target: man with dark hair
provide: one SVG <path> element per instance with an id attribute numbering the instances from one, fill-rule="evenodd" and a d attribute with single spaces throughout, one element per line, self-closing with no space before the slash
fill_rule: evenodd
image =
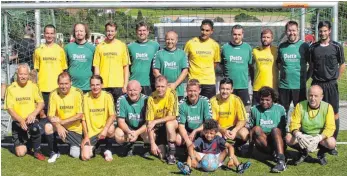
<path id="1" fill-rule="evenodd" d="M 252 75 L 253 79 L 253 92 L 252 105 L 256 105 L 259 104 L 259 97 L 258 92 L 261 87 L 266 86 L 276 89 L 277 89 L 277 80 L 278 70 L 276 66 L 277 52 L 277 47 L 276 47 L 272 45 L 273 37 L 273 32 L 269 29 L 264 29 L 261 33 L 261 40 L 262 46 L 259 46 L 253 49 L 253 66 L 252 64 L 253 69 L 252 73 L 254 73 L 254 75 Z"/>
<path id="2" fill-rule="evenodd" d="M 17 71 L 17 80 L 10 85 L 6 90 L 5 105 L 4 109 L 8 109 L 7 110 L 13 120 L 12 125 L 12 139 L 14 144 L 16 156 L 21 157 L 25 156 L 28 151 L 28 142 L 30 141 L 34 150 L 34 157 L 40 160 L 45 160 L 45 156 L 41 152 L 41 134 L 42 128 L 39 123 L 37 116 L 44 106 L 44 104 L 42 96 L 37 85 L 28 80 L 30 71 L 28 64 L 19 64 Z"/>
<path id="3" fill-rule="evenodd" d="M 308 100 L 303 101 L 297 104 L 294 111 L 292 115 L 291 122 L 289 127 L 291 134 L 286 135 L 286 141 L 289 146 L 299 151 L 300 157 L 293 163 L 296 165 L 302 163 L 308 155 L 308 152 L 314 152 L 318 147 L 317 159 L 318 157 L 320 165 L 326 165 L 327 161 L 325 155 L 330 150 L 334 149 L 336 145 L 336 141 L 334 137 L 332 137 L 334 132 L 336 128 L 334 118 L 334 112 L 332 107 L 329 103 L 322 101 L 323 97 L 323 91 L 321 87 L 317 85 L 310 86 L 308 93 Z"/>
<path id="4" fill-rule="evenodd" d="M 72 87 L 71 77 L 68 72 L 64 72 L 59 74 L 57 82 L 59 87 L 50 93 L 48 113 L 48 117 L 50 122 L 45 124 L 45 132 L 49 148 L 50 156 L 47 163 L 54 163 L 60 156 L 54 132 L 56 132 L 62 140 L 70 145 L 70 155 L 74 158 L 79 158 L 80 154 L 80 146 L 82 139 L 82 127 L 81 120 L 83 116 L 83 93 L 79 88 Z"/>
<path id="5" fill-rule="evenodd" d="M 179 101 L 184 97 L 184 88 L 182 83 L 186 77 L 188 73 L 188 63 L 187 56 L 184 51 L 176 47 L 178 41 L 178 37 L 177 33 L 173 31 L 167 32 L 165 37 L 166 41 L 166 47 L 157 52 L 154 59 L 153 64 L 153 70 L 154 76 L 164 75 L 168 79 L 170 88 L 176 91 Z"/>
<path id="6" fill-rule="evenodd" d="M 270 170 L 273 172 L 283 172 L 286 168 L 285 157 L 284 152 L 285 148 L 284 137 L 286 134 L 286 122 L 287 124 L 286 113 L 284 107 L 276 103 L 277 99 L 277 95 L 274 89 L 264 86 L 259 91 L 260 104 L 252 107 L 248 126 L 250 131 L 250 146 L 249 150 L 251 155 L 253 148 L 254 143 L 259 151 L 273 155 L 275 160 L 277 160 L 277 164 Z"/>
<path id="7" fill-rule="evenodd" d="M 331 40 L 330 36 L 331 30 L 331 25 L 329 21 L 322 21 L 318 23 L 319 35 L 320 40 L 310 46 L 310 64 L 309 73 L 312 78 L 312 85 L 319 85 L 323 90 L 323 101 L 324 101 L 332 105 L 335 114 L 335 118 L 336 130 L 333 136 L 336 139 L 338 135 L 339 127 L 339 94 L 337 81 L 341 79 L 346 66 L 345 65 L 344 49 L 338 42 Z M 338 155 L 336 148 L 329 153 L 333 155 Z"/>
<path id="8" fill-rule="evenodd" d="M 210 37 L 213 33 L 213 21 L 206 19 L 202 21 L 200 28 L 202 34 L 198 37 L 195 37 L 189 40 L 185 45 L 184 50 L 188 56 L 189 66 L 189 70 L 188 75 L 189 79 L 198 79 L 201 85 L 201 95 L 209 98 L 213 97 L 216 93 L 216 88 L 215 86 L 216 82 L 215 69 L 216 65 L 220 62 L 220 48 L 218 43 Z"/>
<path id="9" fill-rule="evenodd" d="M 306 99 L 306 95 L 307 65 L 309 58 L 309 45 L 303 41 L 299 39 L 298 27 L 298 23 L 294 21 L 290 21 L 285 25 L 285 30 L 287 37 L 287 41 L 280 44 L 278 48 L 278 56 L 277 61 L 278 67 L 280 71 L 279 92 L 279 103 L 284 106 L 287 113 L 291 103 L 293 100 L 294 107 L 297 103 Z"/>
<path id="10" fill-rule="evenodd" d="M 235 144 L 234 146 L 237 152 L 241 152 L 241 148 L 247 141 L 249 132 L 245 127 L 247 119 L 246 111 L 241 99 L 237 95 L 232 94 L 233 90 L 233 81 L 229 78 L 225 78 L 220 81 L 220 93 L 215 96 L 210 100 L 211 102 L 213 115 L 213 119 L 217 120 L 219 124 L 219 131 L 225 139 L 235 140 Z"/>
<path id="11" fill-rule="evenodd" d="M 94 70 L 95 75 L 99 75 L 103 78 L 104 82 L 103 86 L 106 91 L 112 94 L 114 101 L 115 101 L 124 93 L 126 93 L 126 87 L 128 83 L 129 77 L 129 69 L 130 61 L 128 52 L 126 44 L 117 39 L 116 40 L 117 28 L 117 23 L 109 22 L 105 25 L 106 39 L 96 46 L 93 62 Z"/>
<path id="12" fill-rule="evenodd" d="M 73 34 L 75 41 L 70 43 L 65 46 L 65 51 L 67 56 L 68 66 L 68 71 L 71 76 L 72 86 L 81 89 L 85 93 L 90 90 L 90 85 L 89 78 L 93 75 L 92 68 L 92 64 L 95 48 L 96 47 L 87 41 L 90 35 L 90 33 L 87 25 L 82 23 L 76 23 L 73 28 Z"/>
<path id="13" fill-rule="evenodd" d="M 196 138 L 200 136 L 200 134 L 203 130 L 203 123 L 207 120 L 212 118 L 212 112 L 210 103 L 208 98 L 200 95 L 200 90 L 201 92 L 199 81 L 196 79 L 192 79 L 188 81 L 186 91 L 187 89 L 187 97 L 181 100 L 179 104 L 179 116 L 177 120 L 179 124 L 178 128 L 179 130 L 179 136 L 181 140 L 178 145 L 185 143 L 188 148 Z"/>
<path id="14" fill-rule="evenodd" d="M 244 31 L 242 25 L 236 25 L 232 27 L 231 33 L 232 35 L 232 39 L 230 42 L 223 45 L 221 54 L 222 56 L 221 65 L 225 76 L 233 80 L 233 94 L 234 94 L 241 98 L 241 99 L 249 111 L 250 100 L 248 90 L 249 74 L 249 70 L 252 64 L 252 50 L 251 46 L 247 43 L 243 42 Z"/>
<path id="15" fill-rule="evenodd" d="M 62 48 L 57 44 L 55 42 L 56 34 L 56 30 L 54 25 L 49 24 L 44 27 L 44 33 L 45 43 L 40 45 L 35 51 L 33 57 L 34 63 L 34 67 L 38 72 L 38 85 L 43 97 L 45 104 L 44 112 L 41 113 L 41 118 L 45 118 L 47 113 L 50 92 L 57 88 L 58 86 L 57 82 L 58 76 L 62 72 L 67 69 L 66 55 L 63 48 Z"/>
<path id="16" fill-rule="evenodd" d="M 153 59 L 160 46 L 158 42 L 148 39 L 149 33 L 149 25 L 144 22 L 140 22 L 136 24 L 136 29 L 137 41 L 128 44 L 128 48 L 131 61 L 132 64 L 130 70 L 130 80 L 136 80 L 140 82 L 142 89 L 142 93 L 148 96 L 152 93 L 152 88 L 151 83 L 153 78 L 152 69 L 152 65 Z"/>

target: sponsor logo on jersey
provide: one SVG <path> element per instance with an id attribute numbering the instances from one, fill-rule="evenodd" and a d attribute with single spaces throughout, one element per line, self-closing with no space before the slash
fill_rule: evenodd
<path id="1" fill-rule="evenodd" d="M 148 54 L 146 53 L 136 53 L 136 59 L 143 60 L 148 60 Z"/>
<path id="2" fill-rule="evenodd" d="M 60 109 L 64 110 L 67 109 L 73 109 L 75 107 L 73 106 L 60 106 Z"/>
<path id="3" fill-rule="evenodd" d="M 16 101 L 30 101 L 31 99 L 31 97 L 18 97 L 17 96 Z"/>
<path id="4" fill-rule="evenodd" d="M 284 61 L 293 62 L 297 62 L 298 60 L 297 55 L 295 54 L 288 54 L 286 53 L 283 55 Z"/>
<path id="5" fill-rule="evenodd" d="M 229 57 L 230 61 L 230 62 L 241 63 L 243 63 L 243 60 L 241 56 L 231 56 Z"/>
<path id="6" fill-rule="evenodd" d="M 100 108 L 96 109 L 90 109 L 90 112 L 95 112 L 93 113 L 98 112 L 105 112 L 105 108 Z"/>
<path id="7" fill-rule="evenodd" d="M 177 65 L 175 61 L 170 62 L 164 61 L 164 64 L 165 68 L 172 69 L 177 69 Z"/>
<path id="8" fill-rule="evenodd" d="M 103 53 L 103 56 L 107 57 L 110 56 L 116 56 L 119 54 L 116 52 L 107 52 Z"/>
<path id="9" fill-rule="evenodd" d="M 58 59 L 54 57 L 43 57 L 43 60 L 46 61 L 56 61 Z"/>
<path id="10" fill-rule="evenodd" d="M 201 55 L 212 55 L 212 52 L 210 51 L 196 51 L 196 54 Z"/>
<path id="11" fill-rule="evenodd" d="M 82 62 L 86 62 L 86 58 L 85 54 L 73 54 L 72 57 L 72 59 L 78 61 Z"/>
<path id="12" fill-rule="evenodd" d="M 273 125 L 273 120 L 269 119 L 269 120 L 260 119 L 260 125 L 262 126 L 266 126 L 271 125 L 269 126 Z"/>
<path id="13" fill-rule="evenodd" d="M 140 114 L 130 113 L 128 113 L 128 116 L 129 120 L 133 120 L 140 121 Z"/>
<path id="14" fill-rule="evenodd" d="M 187 116 L 188 121 L 200 121 L 200 116 Z"/>

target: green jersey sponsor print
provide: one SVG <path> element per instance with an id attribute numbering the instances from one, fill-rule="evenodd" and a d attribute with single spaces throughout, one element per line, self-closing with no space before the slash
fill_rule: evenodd
<path id="1" fill-rule="evenodd" d="M 87 42 L 83 44 L 78 44 L 74 42 L 70 43 L 65 46 L 65 52 L 67 56 L 68 66 L 68 71 L 71 76 L 72 86 L 79 88 L 82 90 L 90 90 L 90 84 L 89 80 L 93 73 L 92 72 L 92 64 L 95 48 L 95 46 L 90 43 Z"/>
<path id="2" fill-rule="evenodd" d="M 253 106 L 251 109 L 251 111 L 249 123 L 249 127 L 252 128 L 255 126 L 260 126 L 264 132 L 264 133 L 269 134 L 273 128 L 278 128 L 282 130 L 283 134 L 287 131 L 286 128 L 287 121 L 286 116 L 286 112 L 283 106 L 280 105 L 276 103 L 274 103 L 270 108 L 265 110 L 259 105 Z"/>
<path id="3" fill-rule="evenodd" d="M 120 97 L 117 101 L 117 106 L 116 104 L 117 112 L 117 118 L 124 118 L 126 123 L 131 129 L 136 130 L 142 126 L 145 122 L 145 115 L 147 100 L 148 97 L 146 95 L 140 94 L 140 99 L 136 102 L 132 102 L 128 96 L 129 95 L 125 94 Z"/>
<path id="4" fill-rule="evenodd" d="M 194 104 L 194 105 L 189 102 L 188 97 L 186 97 L 180 101 L 179 108 L 179 115 L 178 120 L 179 124 L 184 124 L 188 132 L 192 132 L 194 129 L 198 128 L 202 125 L 205 120 L 210 119 L 212 118 L 212 114 L 211 105 L 207 97 L 201 96 L 199 96 L 199 98 L 196 104 Z"/>
<path id="5" fill-rule="evenodd" d="M 155 54 L 159 49 L 159 44 L 154 41 L 150 40 L 148 41 L 143 43 L 135 42 L 129 44 L 128 47 L 130 57 L 131 61 L 130 72 L 130 80 L 136 80 L 140 82 L 141 86 L 150 86 L 150 75 L 152 70 L 151 68 L 153 59 Z"/>
<path id="6" fill-rule="evenodd" d="M 224 68 L 224 75 L 233 80 L 233 88 L 236 89 L 247 89 L 248 87 L 249 75 L 249 67 L 252 63 L 252 49 L 250 45 L 244 42 L 240 45 L 235 45 L 230 42 L 225 44 L 222 47 L 222 61 L 221 61 Z"/>
<path id="7" fill-rule="evenodd" d="M 154 69 L 158 69 L 162 75 L 163 75 L 167 78 L 169 83 L 173 83 L 177 80 L 181 73 L 183 69 L 188 68 L 188 61 L 186 53 L 182 50 L 177 48 L 176 50 L 172 51 L 171 51 L 164 49 L 159 50 L 156 54 L 154 59 L 153 66 Z M 176 90 L 177 94 L 177 96 L 184 96 L 184 88 L 182 82 L 181 84 L 177 86 Z"/>
<path id="8" fill-rule="evenodd" d="M 278 50 L 278 58 L 277 60 L 280 64 L 280 81 L 279 88 L 288 89 L 300 89 L 306 87 L 307 66 L 306 65 L 309 58 L 309 45 L 300 40 L 295 43 L 289 43 L 288 41 L 280 44 Z"/>

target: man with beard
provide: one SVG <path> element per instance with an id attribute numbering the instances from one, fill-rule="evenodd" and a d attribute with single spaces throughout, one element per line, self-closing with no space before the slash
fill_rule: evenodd
<path id="1" fill-rule="evenodd" d="M 112 22 L 108 22 L 105 26 L 106 35 L 106 39 L 104 41 L 97 45 L 94 56 L 93 63 L 95 75 L 100 75 L 104 81 L 103 86 L 106 91 L 112 94 L 114 101 L 115 101 L 124 93 L 126 93 L 126 87 L 128 83 L 129 77 L 129 67 L 130 61 L 126 44 L 115 38 L 117 33 L 117 24 Z"/>
<path id="2" fill-rule="evenodd" d="M 184 51 L 176 47 L 178 39 L 177 33 L 173 31 L 168 31 L 165 37 L 166 41 L 166 47 L 157 52 L 154 59 L 153 66 L 153 72 L 155 77 L 160 76 L 158 75 L 163 75 L 167 78 L 169 82 L 169 86 L 172 90 L 176 90 L 177 95 L 179 100 L 183 99 L 184 93 L 184 88 L 182 83 L 186 77 L 188 73 L 188 65 L 187 56 Z"/>
<path id="3" fill-rule="evenodd" d="M 151 84 L 153 77 L 152 72 L 152 62 L 156 52 L 159 50 L 159 43 L 155 41 L 148 39 L 149 31 L 149 25 L 144 22 L 140 22 L 136 24 L 136 30 L 137 40 L 129 44 L 128 46 L 131 62 L 130 80 L 135 80 L 139 81 L 142 88 L 142 93 L 148 96 L 152 93 L 152 88 Z"/>
<path id="4" fill-rule="evenodd" d="M 215 87 L 216 82 L 215 69 L 216 65 L 220 62 L 220 48 L 218 43 L 214 39 L 210 38 L 213 33 L 213 23 L 210 19 L 206 19 L 202 21 L 200 28 L 202 34 L 198 37 L 195 37 L 187 42 L 183 50 L 188 54 L 189 68 L 189 74 L 188 72 L 189 79 L 198 79 L 201 85 L 201 95 L 206 97 L 210 99 L 212 97 L 216 94 L 216 85 Z"/>
<path id="5" fill-rule="evenodd" d="M 73 36 L 75 39 L 75 41 L 66 45 L 65 50 L 67 56 L 68 66 L 68 71 L 71 76 L 72 86 L 81 89 L 85 93 L 90 90 L 90 85 L 89 78 L 93 75 L 92 70 L 92 64 L 95 48 L 96 47 L 86 40 L 90 37 L 90 33 L 87 25 L 82 23 L 76 23 L 73 28 Z"/>
<path id="6" fill-rule="evenodd" d="M 318 23 L 319 34 L 320 40 L 310 46 L 310 69 L 309 74 L 312 75 L 312 85 L 319 85 L 323 90 L 323 101 L 324 101 L 332 105 L 335 114 L 335 118 L 336 130 L 333 136 L 336 139 L 338 135 L 339 127 L 339 94 L 337 81 L 341 79 L 346 66 L 345 65 L 344 48 L 337 42 L 333 41 L 330 37 L 331 29 L 331 25 L 329 21 L 323 21 Z M 338 153 L 336 149 L 328 152 L 333 155 L 337 155 Z"/>
<path id="7" fill-rule="evenodd" d="M 249 110 L 250 100 L 248 91 L 249 71 L 251 67 L 252 63 L 252 50 L 251 46 L 247 43 L 243 42 L 244 31 L 241 25 L 234 25 L 231 30 L 232 36 L 232 40 L 228 43 L 224 44 L 222 48 L 222 56 L 221 65 L 223 69 L 224 75 L 232 80 L 233 80 L 233 93 L 242 99 L 244 105 L 248 108 L 245 108 Z"/>
<path id="8" fill-rule="evenodd" d="M 295 107 L 297 103 L 306 99 L 306 95 L 307 65 L 309 58 L 309 45 L 303 41 L 299 40 L 298 29 L 298 23 L 294 21 L 289 21 L 285 27 L 286 33 L 288 40 L 280 44 L 278 50 L 278 56 L 277 61 L 278 67 L 280 71 L 279 94 L 279 103 L 284 106 L 287 113 L 288 111 L 292 100 Z"/>
<path id="9" fill-rule="evenodd" d="M 266 86 L 276 89 L 277 89 L 277 80 L 278 70 L 276 66 L 277 52 L 277 47 L 271 45 L 271 44 L 273 40 L 273 32 L 269 29 L 264 29 L 261 33 L 261 40 L 262 46 L 259 46 L 253 49 L 253 64 L 252 66 L 254 71 L 253 86 L 253 92 L 252 105 L 256 105 L 259 104 L 260 99 L 258 95 L 258 91 L 261 87 Z"/>

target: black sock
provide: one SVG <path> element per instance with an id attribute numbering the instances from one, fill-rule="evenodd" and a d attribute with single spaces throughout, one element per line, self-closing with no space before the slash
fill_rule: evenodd
<path id="1" fill-rule="evenodd" d="M 52 134 L 47 135 L 46 133 L 46 138 L 48 145 L 49 151 L 50 153 L 55 152 L 54 149 L 54 135 Z"/>
<path id="2" fill-rule="evenodd" d="M 335 120 L 336 129 L 333 135 L 333 136 L 336 140 L 339 132 L 339 122 L 340 122 L 339 118 Z"/>
<path id="3" fill-rule="evenodd" d="M 31 138 L 31 142 L 33 144 L 28 146 L 31 147 L 34 149 L 34 152 L 39 152 L 41 149 L 40 144 L 41 146 L 41 135 L 32 135 Z M 31 149 L 30 147 L 29 151 Z"/>
<path id="4" fill-rule="evenodd" d="M 324 146 L 319 144 L 318 146 L 319 150 L 317 154 L 317 156 L 325 156 L 323 155 L 331 150 L 329 149 Z"/>
<path id="5" fill-rule="evenodd" d="M 104 140 L 106 141 L 104 141 L 106 145 L 105 146 L 105 151 L 108 150 L 112 151 L 111 150 L 112 146 L 112 140 L 109 138 L 105 138 Z"/>
<path id="6" fill-rule="evenodd" d="M 296 145 L 289 146 L 292 148 L 298 150 L 301 155 L 308 155 L 308 153 L 306 149 L 302 149 L 299 144 L 294 144 Z"/>
<path id="7" fill-rule="evenodd" d="M 176 147 L 174 142 L 168 142 L 169 150 L 169 155 L 175 155 L 176 151 Z"/>
<path id="8" fill-rule="evenodd" d="M 281 161 L 279 160 L 285 161 L 285 155 L 283 154 L 278 154 L 278 156 L 277 157 L 279 161 Z"/>

